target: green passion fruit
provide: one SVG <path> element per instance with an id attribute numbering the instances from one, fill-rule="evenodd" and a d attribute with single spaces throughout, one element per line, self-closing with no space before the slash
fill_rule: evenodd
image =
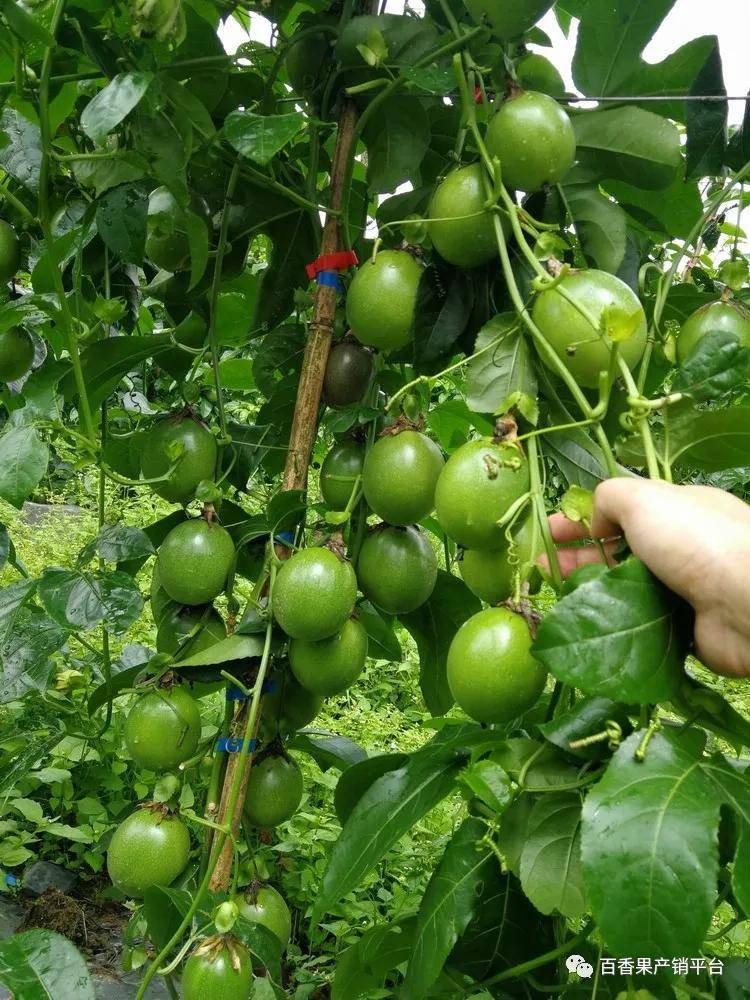
<path id="1" fill-rule="evenodd" d="M 737 300 L 731 299 L 727 301 L 718 301 L 702 306 L 687 319 L 680 330 L 677 341 L 677 356 L 680 363 L 684 363 L 707 333 L 725 332 L 735 336 L 742 347 L 750 347 L 750 311 Z"/>
<path id="2" fill-rule="evenodd" d="M 210 523 L 200 517 L 180 523 L 168 533 L 158 550 L 157 563 L 160 585 L 171 599 L 182 605 L 202 605 L 212 602 L 224 588 L 235 559 L 235 548 L 229 533 L 214 520 Z"/>
<path id="3" fill-rule="evenodd" d="M 314 642 L 294 638 L 289 645 L 289 660 L 292 672 L 301 686 L 317 696 L 326 697 L 338 694 L 346 690 L 359 676 L 364 668 L 367 654 L 368 640 L 366 630 L 359 621 L 350 618 L 344 624 L 341 630 L 331 637 Z"/>
<path id="4" fill-rule="evenodd" d="M 610 345 L 601 332 L 602 326 L 619 343 L 620 355 L 632 369 L 638 362 L 645 348 L 647 337 L 647 321 L 642 305 L 633 290 L 617 277 L 607 272 L 591 269 L 570 272 L 562 277 L 558 285 L 538 295 L 532 310 L 533 319 L 548 342 L 579 384 L 588 388 L 597 388 L 599 381 L 599 372 L 607 370 L 610 359 Z M 589 319 L 580 312 L 578 307 L 585 309 L 597 327 L 593 328 Z M 561 294 L 562 289 L 574 301 L 570 301 Z"/>
<path id="5" fill-rule="evenodd" d="M 301 801 L 303 792 L 303 779 L 299 766 L 292 758 L 284 754 L 268 754 L 252 767 L 248 783 L 244 808 L 245 816 L 251 824 L 263 828 L 272 828 L 288 820 L 296 811 Z"/>
<path id="6" fill-rule="evenodd" d="M 159 187 L 152 192 L 149 198 L 147 219 L 146 256 L 159 268 L 169 272 L 180 271 L 186 267 L 190 258 L 190 243 L 188 235 L 189 220 L 187 211 L 181 207 L 167 187 Z M 200 196 L 193 194 L 190 202 L 189 211 L 203 222 L 207 229 L 210 227 L 210 215 L 207 205 Z"/>
<path id="7" fill-rule="evenodd" d="M 261 726 L 270 721 L 270 739 L 278 733 L 285 735 L 295 732 L 311 723 L 318 714 L 323 704 L 323 697 L 314 694 L 302 686 L 289 669 L 280 669 L 269 680 L 269 690 L 264 696 L 264 706 Z"/>
<path id="8" fill-rule="evenodd" d="M 495 33 L 505 39 L 513 39 L 522 34 L 534 25 L 553 5 L 552 0 L 464 0 L 467 11 L 479 26 L 488 23 Z"/>
<path id="9" fill-rule="evenodd" d="M 142 476 L 146 479 L 158 479 L 169 474 L 165 481 L 152 483 L 152 490 L 168 502 L 185 504 L 193 499 L 196 488 L 202 480 L 213 480 L 215 475 L 217 452 L 216 439 L 206 426 L 191 413 L 181 412 L 161 419 L 146 432 L 142 440 L 141 461 Z"/>
<path id="10" fill-rule="evenodd" d="M 14 228 L 4 220 L 0 220 L 0 284 L 7 284 L 17 273 L 20 263 L 20 244 Z"/>
<path id="11" fill-rule="evenodd" d="M 209 648 L 226 637 L 226 627 L 223 619 L 213 607 L 205 606 L 179 606 L 170 602 L 164 609 L 157 628 L 156 647 L 158 652 L 173 655 L 179 653 L 181 658 L 191 656 Z"/>
<path id="12" fill-rule="evenodd" d="M 287 903 L 278 891 L 272 885 L 251 886 L 236 899 L 240 917 L 251 922 L 264 926 L 278 938 L 284 948 L 288 945 L 291 935 L 291 915 Z"/>
<path id="13" fill-rule="evenodd" d="M 348 438 L 334 444 L 322 463 L 320 475 L 320 488 L 322 496 L 329 509 L 335 511 L 344 511 L 350 499 L 356 480 L 361 476 L 365 459 L 365 449 L 363 444 L 353 439 Z"/>
<path id="14" fill-rule="evenodd" d="M 356 595 L 356 577 L 351 565 L 326 548 L 312 547 L 298 552 L 283 564 L 277 575 L 273 593 L 273 612 L 281 628 L 292 638 L 315 640 L 324 639 L 339 631 L 353 611 Z"/>
<path id="15" fill-rule="evenodd" d="M 386 352 L 403 347 L 414 339 L 413 323 L 419 285 L 424 268 L 409 252 L 401 250 L 383 250 L 375 258 L 364 262 L 356 273 L 347 293 L 346 304 L 347 320 L 355 336 L 362 344 Z"/>
<path id="16" fill-rule="evenodd" d="M 537 702 L 545 687 L 546 671 L 531 655 L 532 640 L 525 620 L 509 608 L 487 608 L 473 616 L 460 627 L 450 646 L 447 661 L 447 674 L 450 690 L 458 705 L 475 721 L 490 723 L 508 722 L 524 714 Z"/>
<path id="17" fill-rule="evenodd" d="M 417 527 L 378 527 L 365 540 L 361 548 L 357 568 L 360 587 L 367 598 L 380 609 L 391 614 L 403 614 L 413 611 L 427 601 L 433 591 L 437 578 L 437 559 L 428 539 Z"/>
<path id="18" fill-rule="evenodd" d="M 410 430 L 381 437 L 367 453 L 363 471 L 363 491 L 368 504 L 379 517 L 393 525 L 407 525 L 419 521 L 433 510 L 436 483 L 444 465 L 443 456 L 438 446 L 423 434 Z"/>
<path id="19" fill-rule="evenodd" d="M 546 57 L 534 52 L 527 52 L 518 62 L 515 67 L 517 84 L 524 90 L 540 92 L 555 97 L 562 97 L 565 93 L 565 84 L 557 68 Z"/>
<path id="20" fill-rule="evenodd" d="M 223 936 L 202 940 L 188 958 L 183 971 L 181 985 L 183 1000 L 245 1000 L 252 995 L 254 978 L 252 954 L 239 940 Z"/>
<path id="21" fill-rule="evenodd" d="M 430 202 L 428 213 L 430 221 L 428 231 L 435 248 L 443 259 L 449 263 L 462 268 L 474 268 L 497 257 L 498 250 L 492 211 L 486 208 L 487 196 L 485 192 L 482 166 L 478 163 L 457 169 L 448 174 L 438 186 Z M 505 216 L 499 216 L 506 235 L 510 230 L 510 225 Z"/>
<path id="22" fill-rule="evenodd" d="M 139 766 L 155 772 L 174 770 L 178 765 L 194 756 L 200 739 L 201 729 L 201 718 L 197 702 L 184 687 L 178 685 L 168 689 L 157 689 L 138 696 L 125 721 L 124 730 L 125 743 L 132 757 Z"/>
<path id="23" fill-rule="evenodd" d="M 504 530 L 497 523 L 515 501 L 521 498 L 529 489 L 529 472 L 527 460 L 517 445 L 485 438 L 466 442 L 448 460 L 436 485 L 435 503 L 438 520 L 447 534 L 466 549 L 502 548 L 504 544 Z"/>
<path id="24" fill-rule="evenodd" d="M 185 869 L 189 860 L 190 840 L 188 829 L 178 817 L 160 809 L 147 808 L 136 810 L 117 827 L 110 843 L 107 855 L 107 867 L 109 876 L 114 885 L 127 896 L 134 898 L 142 898 L 148 888 L 154 885 L 169 886 Z"/>
<path id="25" fill-rule="evenodd" d="M 7 382 L 13 382 L 25 376 L 31 369 L 34 356 L 34 345 L 30 334 L 21 328 L 16 327 L 3 331 L 0 335 L 0 381 Z"/>
<path id="26" fill-rule="evenodd" d="M 572 124 L 566 113 L 553 98 L 543 93 L 525 92 L 504 101 L 489 123 L 485 142 L 490 155 L 500 159 L 503 180 L 506 185 L 527 192 L 538 191 L 547 185 L 559 183 L 568 173 L 575 159 L 576 141 Z"/>
<path id="27" fill-rule="evenodd" d="M 323 385 L 323 397 L 327 405 L 334 407 L 345 407 L 360 402 L 370 384 L 373 368 L 373 358 L 371 350 L 352 340 L 345 340 L 332 347 L 327 362 Z"/>
<path id="28" fill-rule="evenodd" d="M 533 548 L 534 522 L 530 517 L 513 534 L 513 546 L 506 544 L 500 549 L 466 549 L 458 563 L 461 576 L 470 590 L 485 603 L 495 605 L 506 600 L 513 595 L 516 572 L 521 573 L 521 579 L 529 579 L 531 587 L 538 585 L 538 572 L 534 567 L 535 560 L 540 551 L 539 541 Z"/>

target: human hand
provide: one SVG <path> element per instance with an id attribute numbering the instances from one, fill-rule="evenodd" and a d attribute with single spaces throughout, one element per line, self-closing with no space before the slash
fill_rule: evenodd
<path id="1" fill-rule="evenodd" d="M 558 546 L 593 538 L 602 540 L 601 545 L 592 544 L 558 549 L 561 570 L 565 576 L 584 564 L 600 561 L 602 548 L 609 560 L 623 535 L 631 549 L 665 585 L 688 601 L 695 610 L 695 641 L 698 658 L 716 673 L 738 677 L 750 677 L 750 506 L 728 493 L 706 486 L 677 486 L 660 481 L 623 477 L 603 481 L 596 489 L 590 535 L 582 524 L 569 521 L 562 513 L 550 516 L 551 535 Z"/>

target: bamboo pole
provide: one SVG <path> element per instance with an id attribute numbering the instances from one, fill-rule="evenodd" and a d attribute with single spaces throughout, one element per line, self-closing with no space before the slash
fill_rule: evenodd
<path id="1" fill-rule="evenodd" d="M 325 371 L 332 340 L 338 290 L 328 285 L 319 284 L 315 288 L 313 310 L 302 365 L 282 486 L 285 490 L 306 489 L 310 459 L 317 431 L 318 415 Z M 329 203 L 333 212 L 339 212 L 344 200 L 343 195 L 357 138 L 356 128 L 358 115 L 355 103 L 346 100 L 341 112 L 331 171 Z M 219 822 L 223 824 L 229 820 L 226 814 L 228 795 L 237 767 L 244 763 L 239 806 L 231 820 L 232 834 L 235 838 L 239 831 L 245 792 L 252 763 L 252 755 L 229 754 L 219 809 Z M 212 892 L 227 891 L 230 882 L 233 854 L 232 838 L 227 838 L 211 877 L 210 888 Z M 334 253 L 341 248 L 340 226 L 337 215 L 329 215 L 325 220 L 319 255 Z M 247 709 L 244 704 L 235 715 L 233 730 L 243 731 Z"/>

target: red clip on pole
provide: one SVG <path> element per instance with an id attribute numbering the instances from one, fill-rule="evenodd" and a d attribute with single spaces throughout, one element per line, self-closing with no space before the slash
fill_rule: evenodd
<path id="1" fill-rule="evenodd" d="M 358 264 L 358 258 L 354 251 L 349 250 L 323 255 L 319 257 L 314 261 L 306 266 L 306 273 L 311 281 L 322 271 L 342 271 Z"/>

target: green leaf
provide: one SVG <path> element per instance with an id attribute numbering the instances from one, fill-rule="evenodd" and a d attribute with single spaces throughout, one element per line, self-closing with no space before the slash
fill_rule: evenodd
<path id="1" fill-rule="evenodd" d="M 564 431 L 555 432 L 545 435 L 545 445 L 569 485 L 576 485 L 589 490 L 595 489 L 599 482 L 608 477 L 603 455 L 599 447 L 582 428 L 570 428 Z M 549 419 L 552 425 L 574 422 L 574 418 L 561 403 L 548 401 Z M 545 388 L 549 387 L 549 381 L 545 378 Z"/>
<path id="2" fill-rule="evenodd" d="M 111 188 L 138 180 L 146 174 L 148 169 L 148 162 L 144 157 L 133 151 L 123 150 L 111 159 L 101 160 L 85 160 L 76 162 L 72 165 L 75 178 L 81 186 L 93 188 L 96 197 L 100 196 Z"/>
<path id="3" fill-rule="evenodd" d="M 447 289 L 435 268 L 428 268 L 420 281 L 414 319 L 414 362 L 417 371 L 434 370 L 435 363 L 447 357 L 464 332 L 470 319 L 473 300 L 473 290 L 470 280 L 464 272 L 454 269 L 448 278 Z"/>
<path id="4" fill-rule="evenodd" d="M 415 177 L 428 149 L 430 141 L 430 126 L 428 116 L 419 98 L 399 94 L 381 104 L 364 127 L 364 138 L 368 149 L 367 168 L 367 180 L 371 193 L 390 193 L 402 183 Z"/>
<path id="5" fill-rule="evenodd" d="M 463 822 L 449 843 L 426 888 L 419 910 L 413 948 L 401 993 L 405 1000 L 420 1000 L 427 995 L 454 946 L 474 916 L 484 884 L 498 863 L 491 848 L 481 842 L 487 831 L 486 825 L 477 818 L 470 817 Z"/>
<path id="6" fill-rule="evenodd" d="M 314 759 L 320 768 L 324 771 L 331 767 L 335 767 L 343 771 L 362 761 L 367 759 L 367 752 L 358 744 L 349 738 L 333 734 L 321 734 L 316 731 L 315 735 L 302 732 L 296 734 L 288 744 L 290 749 L 306 753 Z"/>
<path id="7" fill-rule="evenodd" d="M 706 101 L 692 100 L 687 103 L 686 123 L 687 127 L 686 160 L 687 158 L 686 175 L 688 179 L 721 174 L 725 158 L 727 141 L 728 103 L 724 101 Z M 718 40 L 715 39 L 711 54 L 696 77 L 690 92 L 694 96 L 699 95 L 726 96 L 727 92 L 724 84 L 722 63 Z"/>
<path id="8" fill-rule="evenodd" d="M 11 107 L 5 106 L 0 114 L 0 168 L 33 193 L 38 190 L 42 155 L 41 134 L 39 126 Z"/>
<path id="9" fill-rule="evenodd" d="M 14 429 L 6 430 L 0 437 L 0 498 L 17 508 L 21 507 L 24 501 L 30 497 L 46 473 L 49 459 L 49 450 L 33 426 L 22 426 Z"/>
<path id="10" fill-rule="evenodd" d="M 253 325 L 274 329 L 291 314 L 294 304 L 294 292 L 299 288 L 307 288 L 309 283 L 305 271 L 305 265 L 316 258 L 318 251 L 316 236 L 307 210 L 296 210 L 268 225 L 265 230 L 273 245 L 267 267 L 263 274 L 253 318 Z"/>
<path id="11" fill-rule="evenodd" d="M 721 409 L 696 411 L 692 403 L 684 407 L 679 404 L 669 409 L 669 460 L 671 464 L 710 473 L 747 467 L 750 463 L 750 406 L 742 405 Z M 639 438 L 628 438 L 618 446 L 618 455 L 629 464 L 644 465 L 645 461 Z M 657 437 L 656 443 L 658 452 L 663 456 L 665 445 L 664 437 Z"/>
<path id="12" fill-rule="evenodd" d="M 37 584 L 37 593 L 41 603 L 52 619 L 64 628 L 87 630 L 104 621 L 113 633 L 120 634 L 126 631 L 141 614 L 143 607 L 143 598 L 132 577 L 122 572 L 101 570 L 91 571 L 72 571 L 51 568 L 44 571 Z"/>
<path id="13" fill-rule="evenodd" d="M 533 654 L 556 678 L 579 688 L 586 694 L 602 696 L 633 704 L 645 704 L 670 698 L 682 675 L 687 641 L 687 631 L 682 620 L 683 607 L 673 595 L 663 587 L 640 561 L 632 557 L 594 579 L 584 583 L 554 606 L 542 622 L 532 649 Z"/>
<path id="14" fill-rule="evenodd" d="M 246 392 L 252 391 L 255 387 L 253 379 L 253 360 L 246 358 L 226 358 L 220 362 L 219 369 L 220 380 L 223 388 L 231 391 Z"/>
<path id="15" fill-rule="evenodd" d="M 155 549 L 148 535 L 140 529 L 120 524 L 110 525 L 104 524 L 100 530 L 95 542 L 96 550 L 102 559 L 111 563 L 119 563 L 123 561 L 145 558 L 154 553 Z"/>
<path id="16" fill-rule="evenodd" d="M 572 69 L 575 83 L 582 93 L 594 96 L 621 93 L 620 88 L 641 64 L 640 55 L 674 4 L 676 0 L 587 0 L 582 15 Z"/>
<path id="17" fill-rule="evenodd" d="M 688 358 L 682 365 L 675 378 L 673 388 L 684 393 L 701 402 L 709 402 L 731 390 L 742 386 L 750 376 L 750 349 L 742 346 L 736 335 L 727 331 L 717 330 L 709 333 L 702 337 Z"/>
<path id="18" fill-rule="evenodd" d="M 586 112 L 574 117 L 573 121 L 579 153 L 586 153 L 586 163 L 598 170 L 600 177 L 624 181 L 637 187 L 649 189 L 661 189 L 669 187 L 675 180 L 682 162 L 680 136 L 675 126 L 660 116 L 633 106 L 628 106 L 610 110 Z"/>
<path id="19" fill-rule="evenodd" d="M 416 642 L 420 661 L 420 685 L 428 710 L 434 715 L 443 715 L 455 703 L 447 683 L 446 666 L 449 646 L 458 628 L 470 617 L 481 609 L 481 603 L 458 577 L 439 570 L 436 585 L 429 599 L 415 611 L 399 617 L 401 622 Z"/>
<path id="20" fill-rule="evenodd" d="M 39 609 L 32 607 L 19 609 L 0 644 L 0 704 L 20 698 L 29 689 L 45 691 L 53 665 L 50 657 L 64 645 L 70 634 Z"/>
<path id="21" fill-rule="evenodd" d="M 86 105 L 80 117 L 80 124 L 83 131 L 98 145 L 117 127 L 140 102 L 148 90 L 154 78 L 154 73 L 147 71 L 138 70 L 118 74 Z"/>
<path id="22" fill-rule="evenodd" d="M 191 903 L 191 894 L 185 889 L 174 889 L 157 885 L 148 888 L 144 894 L 143 911 L 147 926 L 149 938 L 157 949 L 161 949 L 166 945 L 177 930 Z"/>
<path id="23" fill-rule="evenodd" d="M 502 873 L 497 861 L 484 884 L 482 894 L 477 906 L 475 916 L 456 945 L 449 959 L 450 964 L 479 982 L 510 967 L 538 956 L 554 946 L 550 920 L 540 917 L 526 898 L 513 875 Z M 534 970 L 534 976 L 548 982 L 549 966 Z"/>
<path id="24" fill-rule="evenodd" d="M 626 246 L 627 228 L 625 214 L 621 207 L 604 196 L 597 188 L 574 184 L 565 184 L 564 189 L 567 203 L 578 234 L 583 252 L 590 264 L 602 270 L 615 274 L 623 262 Z"/>
<path id="25" fill-rule="evenodd" d="M 164 352 L 172 350 L 174 346 L 168 335 L 146 337 L 116 337 L 94 342 L 81 353 L 81 361 L 90 404 L 93 409 L 98 407 L 116 388 L 124 375 L 138 368 L 142 363 L 150 358 L 157 358 Z M 71 371 L 60 383 L 60 390 L 68 401 L 77 397 L 77 387 Z"/>
<path id="26" fill-rule="evenodd" d="M 0 11 L 12 32 L 20 38 L 26 41 L 39 43 L 46 46 L 53 46 L 54 42 L 48 31 L 40 21 L 35 17 L 23 6 L 13 0 L 3 0 L 0 4 Z"/>
<path id="27" fill-rule="evenodd" d="M 380 777 L 368 788 L 355 805 L 330 853 L 328 864 L 311 916 L 311 922 L 314 927 L 323 915 L 344 895 L 357 885 L 364 875 L 374 867 L 393 844 L 452 790 L 462 760 L 455 750 L 430 747 L 428 752 L 414 753 L 403 766 Z"/>
<path id="28" fill-rule="evenodd" d="M 537 909 L 544 914 L 558 913 L 571 919 L 585 913 L 586 905 L 582 882 L 580 848 L 581 796 L 574 792 L 561 792 L 541 795 L 529 814 L 525 841 L 520 860 L 520 876 L 523 890 Z"/>
<path id="29" fill-rule="evenodd" d="M 573 707 L 566 712 L 556 714 L 552 720 L 539 726 L 542 735 L 549 741 L 564 751 L 586 759 L 595 760 L 610 753 L 607 739 L 585 747 L 571 748 L 571 743 L 603 732 L 610 721 L 616 722 L 626 733 L 631 729 L 628 718 L 628 707 L 603 697 L 587 697 L 576 701 Z"/>
<path id="30" fill-rule="evenodd" d="M 635 732 L 617 751 L 604 776 L 587 797 L 583 812 L 582 847 L 584 882 L 589 903 L 608 947 L 617 955 L 631 954 L 657 958 L 699 953 L 713 914 L 718 870 L 717 843 L 720 796 L 701 765 L 700 751 L 694 751 L 672 734 L 655 734 L 641 763 L 634 755 L 643 735 Z"/>
<path id="31" fill-rule="evenodd" d="M 638 60 L 639 68 L 622 84 L 617 88 L 617 93 L 625 95 L 689 95 L 699 72 L 709 58 L 716 42 L 716 36 L 709 35 L 692 39 L 657 63 L 647 63 L 642 58 Z M 678 99 L 645 102 L 635 105 L 684 123 L 689 102 Z"/>
<path id="32" fill-rule="evenodd" d="M 408 960 L 412 949 L 416 921 L 413 917 L 397 923 L 372 927 L 353 944 L 337 957 L 334 978 L 331 990 L 331 1000 L 359 1000 L 364 997 L 372 996 L 375 991 L 381 990 L 389 973 Z"/>
<path id="33" fill-rule="evenodd" d="M 186 519 L 186 513 L 182 510 L 177 510 L 144 528 L 143 533 L 155 551 L 172 528 Z M 145 562 L 148 556 L 143 554 L 135 558 L 125 560 L 117 564 L 117 569 L 134 576 Z"/>
<path id="34" fill-rule="evenodd" d="M 136 662 L 125 667 L 124 661 L 115 661 L 112 668 L 119 667 L 109 681 L 100 685 L 91 693 L 87 705 L 88 714 L 91 718 L 98 709 L 105 705 L 109 701 L 119 696 L 120 692 L 132 687 L 139 673 L 143 672 L 153 652 L 145 647 L 125 647 L 137 650 Z"/>
<path id="35" fill-rule="evenodd" d="M 512 792 L 510 779 L 504 768 L 493 759 L 487 758 L 471 764 L 462 774 L 460 778 L 461 784 L 468 788 L 475 796 L 496 813 L 500 814 L 507 808 L 512 798 Z"/>
<path id="36" fill-rule="evenodd" d="M 663 232 L 665 235 L 686 238 L 703 214 L 703 207 L 697 183 L 693 182 L 686 182 L 678 176 L 669 188 L 657 192 L 647 191 L 621 181 L 608 180 L 604 185 L 608 193 L 614 196 L 623 208 L 636 219 L 650 229 Z"/>
<path id="37" fill-rule="evenodd" d="M 357 608 L 357 612 L 360 622 L 365 628 L 368 638 L 368 657 L 396 663 L 403 659 L 403 652 L 399 641 L 394 629 L 392 620 L 386 619 L 369 601 L 361 601 Z"/>
<path id="38" fill-rule="evenodd" d="M 209 234 L 204 219 L 191 211 L 185 213 L 186 226 L 190 255 L 190 289 L 194 288 L 203 276 L 208 262 L 209 240 Z"/>
<path id="39" fill-rule="evenodd" d="M 235 661 L 256 658 L 262 655 L 264 643 L 263 637 L 256 635 L 232 635 L 223 639 L 204 650 L 175 663 L 172 669 L 177 670 L 190 667 L 221 665 Z"/>
<path id="40" fill-rule="evenodd" d="M 296 112 L 280 115 L 259 115 L 249 111 L 233 111 L 227 117 L 222 130 L 225 138 L 239 153 L 264 166 L 268 164 L 300 131 L 307 123 L 304 115 Z"/>
<path id="41" fill-rule="evenodd" d="M 74 945 L 62 935 L 46 930 L 31 930 L 14 934 L 0 943 L 0 982 L 6 986 L 17 1000 L 49 1000 L 54 997 L 74 997 L 78 1000 L 95 1000 L 94 988 L 85 961 Z"/>
<path id="42" fill-rule="evenodd" d="M 126 263 L 140 264 L 144 258 L 148 204 L 148 196 L 141 187 L 129 184 L 122 184 L 107 191 L 98 201 L 95 218 L 98 232 L 102 239 L 109 249 Z"/>
<path id="43" fill-rule="evenodd" d="M 372 784 L 386 773 L 397 770 L 406 764 L 409 758 L 406 753 L 387 753 L 373 755 L 349 767 L 341 774 L 334 792 L 334 802 L 336 813 L 341 823 L 345 823 L 355 806 L 364 793 Z"/>
<path id="44" fill-rule="evenodd" d="M 467 378 L 466 401 L 471 410 L 481 413 L 501 414 L 515 406 L 532 423 L 536 423 L 538 416 L 537 398 L 538 387 L 533 365 L 532 354 L 527 340 L 519 328 L 518 318 L 512 313 L 502 313 L 489 320 L 478 333 L 473 353 L 478 355 L 467 364 Z"/>

